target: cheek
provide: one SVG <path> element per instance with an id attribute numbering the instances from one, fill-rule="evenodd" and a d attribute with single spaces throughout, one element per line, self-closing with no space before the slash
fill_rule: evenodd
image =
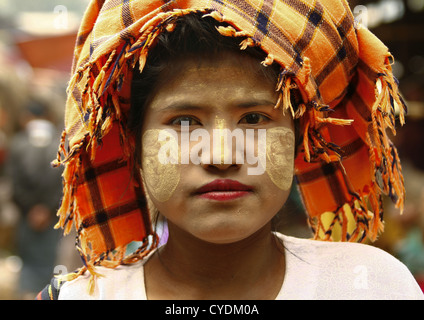
<path id="1" fill-rule="evenodd" d="M 158 202 L 164 202 L 170 199 L 179 184 L 180 178 L 180 171 L 179 166 L 173 155 L 178 145 L 176 140 L 169 135 L 167 141 L 159 141 L 160 134 L 164 130 L 154 129 L 152 130 L 148 130 L 143 134 L 142 141 L 142 163 L 143 177 L 149 192 Z"/>
<path id="2" fill-rule="evenodd" d="M 290 189 L 293 177 L 294 169 L 294 134 L 292 129 L 284 127 L 275 127 L 267 130 L 266 141 L 266 172 L 274 184 L 280 189 L 286 191 Z"/>

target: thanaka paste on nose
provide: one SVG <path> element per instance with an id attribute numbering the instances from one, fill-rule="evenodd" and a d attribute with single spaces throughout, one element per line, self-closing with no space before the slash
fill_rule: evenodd
<path id="1" fill-rule="evenodd" d="M 225 119 L 219 118 L 217 115 L 215 118 L 215 128 L 220 131 L 218 131 L 219 136 L 220 140 L 219 142 L 220 148 L 220 153 L 219 151 L 220 157 L 220 164 L 224 164 L 225 158 L 225 151 L 224 130 L 226 126 L 226 122 Z M 214 163 L 216 163 L 215 160 L 215 156 L 216 152 L 215 151 L 217 146 L 215 144 L 215 139 L 214 142 L 214 153 L 213 151 L 214 159 Z"/>

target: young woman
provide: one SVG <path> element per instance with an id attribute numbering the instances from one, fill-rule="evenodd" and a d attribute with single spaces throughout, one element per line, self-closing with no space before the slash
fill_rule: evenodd
<path id="1" fill-rule="evenodd" d="M 405 266 L 388 254 L 374 247 L 353 242 L 375 239 L 382 226 L 381 194 L 387 193 L 400 208 L 403 202 L 403 182 L 396 150 L 386 135 L 386 128 L 394 129 L 395 107 L 403 124 L 404 107 L 391 72 L 388 51 L 368 30 L 355 25 L 347 3 L 338 0 L 304 1 L 195 1 L 93 1 L 86 12 L 75 52 L 74 75 L 70 82 L 64 139 L 57 163 L 64 163 L 64 197 L 60 210 L 60 224 L 67 232 L 74 222 L 78 233 L 77 246 L 85 265 L 79 270 L 55 281 L 39 294 L 39 298 L 79 299 L 423 299 L 422 292 Z M 315 239 L 299 239 L 273 232 L 271 221 L 287 200 L 294 176 L 298 185 Z M 161 247 L 154 223 L 165 218 L 169 235 Z M 340 225 L 343 242 L 319 241 L 332 239 L 332 229 Z M 126 256 L 128 244 L 141 240 L 140 248 Z M 70 146 L 65 151 L 65 135 Z"/>

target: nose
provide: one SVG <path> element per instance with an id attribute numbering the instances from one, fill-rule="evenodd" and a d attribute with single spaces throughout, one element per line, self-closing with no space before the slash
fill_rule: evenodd
<path id="1" fill-rule="evenodd" d="M 234 169 L 238 170 L 241 166 L 241 164 L 239 164 L 234 161 L 230 162 L 231 163 L 225 162 L 220 162 L 216 163 L 209 161 L 202 161 L 205 159 L 202 156 L 200 164 L 205 170 L 212 170 L 225 171 L 230 169 Z"/>
<path id="2" fill-rule="evenodd" d="M 239 137 L 228 129 L 217 128 L 213 130 L 210 141 L 210 147 L 205 150 L 203 150 L 200 159 L 200 163 L 204 169 L 212 169 L 224 171 L 230 168 L 236 169 L 240 168 L 242 163 L 243 163 L 244 157 L 243 147 L 239 148 L 240 144 L 244 146 L 244 139 L 243 134 Z M 237 143 L 233 143 L 235 139 Z"/>

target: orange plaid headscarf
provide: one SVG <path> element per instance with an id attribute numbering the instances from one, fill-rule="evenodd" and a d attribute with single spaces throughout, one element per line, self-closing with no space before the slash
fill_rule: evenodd
<path id="1" fill-rule="evenodd" d="M 84 260 L 85 268 L 94 273 L 93 266 L 99 264 L 112 267 L 139 259 L 157 245 L 157 239 L 152 230 L 141 177 L 133 171 L 134 138 L 127 134 L 126 125 L 129 107 L 132 70 L 138 62 L 142 71 L 150 48 L 154 46 L 156 37 L 165 30 L 172 31 L 177 17 L 197 12 L 230 24 L 217 30 L 224 36 L 242 37 L 241 50 L 249 46 L 258 46 L 268 55 L 263 64 L 279 63 L 282 67 L 277 87 L 280 97 L 278 105 L 300 119 L 304 137 L 295 162 L 295 175 L 315 237 L 330 240 L 334 225 L 341 225 L 342 240 L 361 241 L 368 237 L 373 241 L 383 228 L 381 194 L 388 194 L 398 207 L 402 208 L 404 196 L 403 178 L 397 153 L 386 133 L 387 127 L 394 131 L 396 114 L 403 125 L 405 106 L 397 91 L 397 84 L 392 74 L 388 49 L 368 30 L 356 24 L 346 1 L 336 0 L 92 0 L 86 12 L 76 42 L 73 76 L 69 84 L 64 133 L 56 165 L 64 164 L 64 198 L 58 213 L 60 220 L 58 224 L 68 233 L 73 223 L 78 231 L 78 247 Z M 126 245 L 132 241 L 142 241 L 143 245 L 132 257 L 124 257 Z M 294 90 L 300 93 L 302 101 L 294 113 L 290 97 Z M 327 224 L 322 221 L 323 212 L 333 212 L 333 218 Z M 353 217 L 354 228 L 347 229 L 348 214 Z"/>

